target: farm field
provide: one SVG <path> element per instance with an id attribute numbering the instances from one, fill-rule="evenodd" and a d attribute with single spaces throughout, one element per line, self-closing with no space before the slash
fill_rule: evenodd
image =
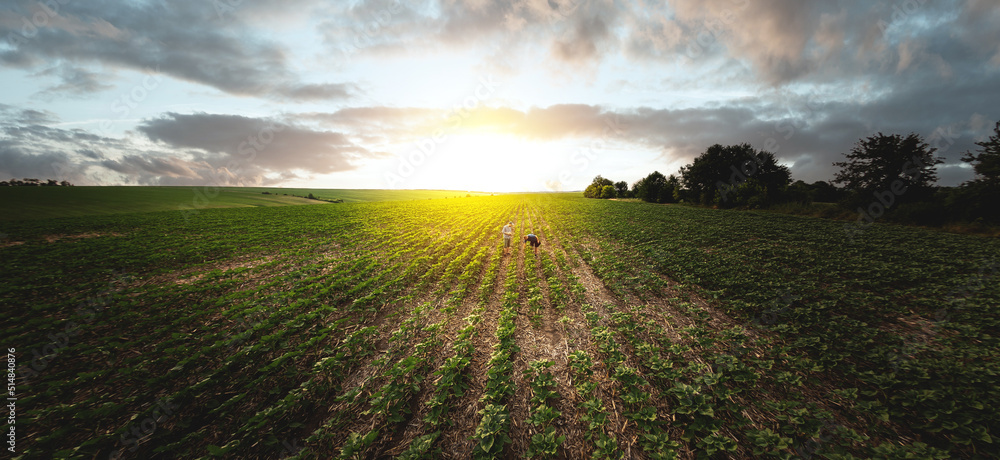
<path id="1" fill-rule="evenodd" d="M 1000 240 L 876 224 L 848 239 L 844 223 L 785 215 L 585 199 L 575 194 L 528 194 L 428 200 L 355 202 L 329 205 L 211 208 L 183 217 L 180 211 L 5 221 L 2 257 L 3 348 L 16 348 L 17 440 L 21 458 L 301 458 L 996 458 L 1000 447 L 1000 362 Z M 508 219 L 515 223 L 514 247 L 504 256 L 499 231 Z M 531 231 L 541 237 L 538 255 L 518 242 Z"/>
<path id="2" fill-rule="evenodd" d="M 169 186 L 146 187 L 132 186 L 75 186 L 71 187 L 0 187 L 0 222 L 86 215 L 165 211 L 196 211 L 207 208 L 276 206 L 310 204 L 326 204 L 326 202 L 302 198 L 311 194 L 322 200 L 340 200 L 351 202 L 434 199 L 484 195 L 480 192 L 465 192 L 430 190 L 385 190 L 317 189 L 254 187 L 217 187 L 205 186 L 191 187 Z"/>
<path id="3" fill-rule="evenodd" d="M 272 193 L 287 193 L 291 195 L 307 196 L 312 192 L 317 198 L 333 200 L 339 199 L 349 203 L 356 202 L 389 201 L 421 200 L 432 199 L 457 198 L 469 196 L 489 196 L 489 193 L 470 191 L 432 190 L 388 190 L 366 189 L 307 189 L 285 188 L 255 187 L 244 187 L 243 190 L 254 192 L 268 191 Z"/>

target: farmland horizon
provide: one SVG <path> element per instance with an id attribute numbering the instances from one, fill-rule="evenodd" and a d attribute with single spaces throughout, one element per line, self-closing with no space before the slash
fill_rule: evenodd
<path id="1" fill-rule="evenodd" d="M 584 189 L 574 190 L 562 190 L 558 191 L 546 190 L 506 191 L 474 190 L 438 188 L 401 188 L 397 189 L 391 188 L 365 187 L 350 188 L 334 187 L 313 187 L 309 188 L 295 187 L 271 186 L 249 185 L 232 185 L 218 186 L 210 184 L 175 185 L 155 185 L 133 184 L 104 184 L 102 185 L 73 185 L 73 187 L 158 187 L 181 188 L 211 188 L 260 189 L 297 190 L 307 189 L 322 190 L 360 190 L 383 191 L 398 191 L 402 192 L 411 191 L 431 191 L 477 193 L 490 194 L 488 193 L 505 194 L 528 193 L 582 193 Z"/>
<path id="2" fill-rule="evenodd" d="M 288 188 L 247 186 L 153 186 L 118 185 L 112 186 L 28 187 L 0 187 L 0 223 L 29 219 L 160 211 L 180 211 L 188 216 L 201 209 L 233 207 L 307 205 L 379 201 L 405 201 L 499 195 L 504 193 L 457 190 L 435 190 Z"/>

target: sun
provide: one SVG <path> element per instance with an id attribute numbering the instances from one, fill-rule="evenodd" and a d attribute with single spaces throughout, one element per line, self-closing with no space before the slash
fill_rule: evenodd
<path id="1" fill-rule="evenodd" d="M 411 188 L 431 188 L 496 192 L 540 191 L 544 185 L 544 165 L 549 156 L 545 144 L 505 134 L 472 131 L 448 135 L 436 144 L 432 155 L 414 171 Z"/>

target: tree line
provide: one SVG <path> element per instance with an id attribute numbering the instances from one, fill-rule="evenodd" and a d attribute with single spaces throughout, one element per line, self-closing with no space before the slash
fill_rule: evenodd
<path id="1" fill-rule="evenodd" d="M 780 207 L 809 207 L 815 203 L 834 203 L 839 210 L 857 212 L 862 219 L 871 220 L 890 214 L 895 220 L 928 225 L 939 225 L 951 222 L 1000 223 L 1000 146 L 1000 120 L 991 137 L 976 144 L 978 149 L 964 154 L 961 160 L 970 165 L 975 174 L 975 178 L 956 187 L 938 187 L 936 166 L 944 161 L 919 135 L 877 134 L 859 140 L 845 156 L 844 160 L 832 164 L 840 168 L 831 181 L 817 181 L 811 184 L 792 180 L 789 168 L 778 163 L 773 153 L 755 149 L 747 143 L 725 146 L 716 144 L 709 147 L 676 175 L 665 176 L 657 170 L 629 186 L 625 181 L 616 182 L 598 175 L 584 191 L 584 196 L 590 198 L 636 198 L 653 203 L 685 203 L 724 208 L 758 209 Z"/>
<path id="2" fill-rule="evenodd" d="M 25 178 L 20 180 L 13 178 L 8 181 L 0 181 L 0 186 L 70 186 L 74 185 L 65 180 L 61 181 L 57 181 L 53 179 L 48 179 L 43 182 L 42 180 L 34 178 Z"/>

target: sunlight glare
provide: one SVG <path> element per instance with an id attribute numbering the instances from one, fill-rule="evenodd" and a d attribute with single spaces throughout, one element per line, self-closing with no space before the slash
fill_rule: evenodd
<path id="1" fill-rule="evenodd" d="M 421 188 L 499 192 L 519 192 L 539 189 L 537 174 L 532 174 L 552 156 L 546 153 L 546 144 L 512 136 L 493 133 L 466 132 L 450 136 L 438 145 L 434 154 L 414 175 L 410 188 Z"/>

